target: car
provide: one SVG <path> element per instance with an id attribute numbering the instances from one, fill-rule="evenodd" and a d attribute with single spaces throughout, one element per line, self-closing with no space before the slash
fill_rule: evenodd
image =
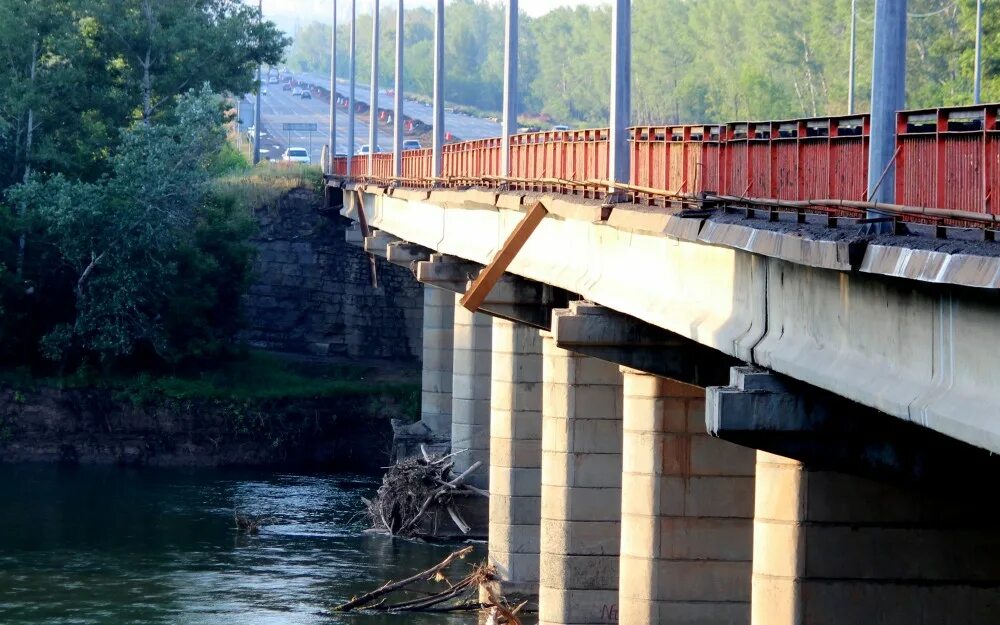
<path id="1" fill-rule="evenodd" d="M 292 95 L 297 97 L 301 96 L 302 92 L 301 88 L 296 87 L 292 89 Z"/>
<path id="2" fill-rule="evenodd" d="M 420 141 L 411 139 L 409 140 L 404 140 L 402 144 L 402 150 L 421 149 L 422 147 Z"/>
<path id="3" fill-rule="evenodd" d="M 278 78 L 276 77 L 270 77 L 268 81 L 269 84 L 278 84 L 279 82 Z"/>
<path id="4" fill-rule="evenodd" d="M 284 91 L 290 91 L 294 90 L 290 83 L 287 83 L 283 84 L 282 89 Z"/>
<path id="5" fill-rule="evenodd" d="M 363 144 L 360 148 L 356 153 L 356 155 L 366 155 L 370 153 L 370 148 L 369 144 Z M 375 153 L 382 153 L 386 151 L 380 146 L 376 145 Z"/>
<path id="6" fill-rule="evenodd" d="M 261 95 L 265 96 L 268 95 L 268 91 L 267 87 L 263 87 L 261 90 Z"/>
<path id="7" fill-rule="evenodd" d="M 311 159 L 309 153 L 305 148 L 297 147 L 288 147 L 282 156 L 282 160 L 288 162 L 311 164 Z"/>
<path id="8" fill-rule="evenodd" d="M 308 91 L 303 90 L 301 94 L 301 98 L 304 99 L 312 99 L 312 94 Z"/>
<path id="9" fill-rule="evenodd" d="M 553 132 L 554 131 L 570 131 L 569 126 L 565 125 L 556 125 L 552 127 Z"/>

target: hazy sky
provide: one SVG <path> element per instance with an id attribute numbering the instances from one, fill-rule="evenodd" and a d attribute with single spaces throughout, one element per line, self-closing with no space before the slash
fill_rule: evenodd
<path id="1" fill-rule="evenodd" d="M 312 21 L 320 21 L 329 22 L 332 8 L 332 0 L 263 0 L 264 14 L 280 24 L 284 29 L 292 30 L 296 23 L 303 24 Z M 594 5 L 607 4 L 610 0 L 521 0 L 519 9 L 523 12 L 533 16 L 537 16 L 548 12 L 555 8 L 563 6 Z M 350 0 L 338 0 L 338 9 L 341 19 L 347 19 L 350 11 Z M 433 7 L 434 0 L 405 0 L 405 7 Z M 358 13 L 370 13 L 373 0 L 356 0 Z M 386 8 L 395 7 L 396 0 L 381 0 L 381 7 Z M 491 0 L 499 4 L 502 0 Z"/>

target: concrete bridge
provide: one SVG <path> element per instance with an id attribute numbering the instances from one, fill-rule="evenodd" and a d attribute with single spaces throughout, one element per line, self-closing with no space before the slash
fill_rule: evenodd
<path id="1" fill-rule="evenodd" d="M 995 329 L 1000 323 L 1000 245 L 996 241 L 1000 105 L 903 112 L 906 0 L 877 0 L 871 115 L 630 129 L 630 1 L 613 0 L 609 128 L 517 135 L 510 121 L 516 119 L 517 1 L 508 1 L 503 136 L 460 144 L 443 144 L 443 55 L 435 56 L 435 142 L 426 150 L 332 160 L 327 171 L 327 203 L 358 223 L 348 236 L 368 253 L 410 268 L 424 287 L 422 420 L 397 432 L 401 454 L 416 441 L 469 450 L 458 469 L 483 461 L 489 498 L 489 555 L 507 591 L 538 595 L 541 624 L 984 625 L 1000 622 L 1000 529 L 994 483 L 1000 475 L 1000 400 L 992 388 L 1000 369 Z M 436 44 L 440 52 L 444 6 L 437 1 Z"/>
<path id="2" fill-rule="evenodd" d="M 766 213 L 753 218 L 723 209 L 675 212 L 633 204 L 606 205 L 579 195 L 516 191 L 388 188 L 330 178 L 329 199 L 355 221 L 363 215 L 368 237 L 352 236 L 366 251 L 410 267 L 425 286 L 422 419 L 408 433 L 470 452 L 462 461 L 488 464 L 490 558 L 512 590 L 538 594 L 541 623 L 752 623 L 760 625 L 843 623 L 995 623 L 1000 617 L 1000 537 L 993 486 L 1000 449 L 1000 407 L 992 386 L 1000 361 L 993 338 L 1000 319 L 995 283 L 981 281 L 1000 267 L 997 244 L 950 242 L 952 253 L 936 251 L 915 235 L 859 240 L 857 222 L 844 218 L 837 228 L 799 222 L 797 212 Z M 548 212 L 474 313 L 456 303 L 538 203 Z"/>

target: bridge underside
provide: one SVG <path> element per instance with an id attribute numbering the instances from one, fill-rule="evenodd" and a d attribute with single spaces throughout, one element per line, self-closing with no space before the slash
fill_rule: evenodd
<path id="1" fill-rule="evenodd" d="M 426 288 L 424 426 L 436 441 L 448 440 L 488 463 L 490 556 L 508 589 L 539 596 L 540 623 L 730 623 L 762 625 L 994 623 L 1000 611 L 1000 505 L 981 491 L 1000 469 L 992 454 L 1000 451 L 999 401 L 989 387 L 1000 360 L 989 339 L 996 321 L 997 256 L 941 252 L 903 241 L 863 239 L 855 226 L 830 231 L 807 224 L 733 219 L 719 214 L 672 215 L 631 206 L 609 207 L 581 198 L 486 191 L 389 190 L 353 186 L 342 190 L 344 215 L 356 218 L 362 204 L 372 232 L 359 245 L 411 268 Z M 474 315 L 455 306 L 536 200 L 550 211 Z"/>

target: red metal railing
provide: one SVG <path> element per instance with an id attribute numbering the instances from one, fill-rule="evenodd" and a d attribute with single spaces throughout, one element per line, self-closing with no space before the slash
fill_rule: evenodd
<path id="1" fill-rule="evenodd" d="M 870 120 L 866 114 L 776 121 L 731 123 L 724 125 L 683 125 L 638 127 L 630 130 L 632 194 L 639 202 L 677 194 L 717 193 L 730 196 L 795 201 L 817 199 L 866 200 Z M 897 122 L 896 202 L 911 206 L 1000 214 L 1000 125 L 1000 104 L 901 112 Z M 442 150 L 442 179 L 431 181 L 431 149 L 404 151 L 402 183 L 411 186 L 428 186 L 433 182 L 448 185 L 494 185 L 504 182 L 518 189 L 573 192 L 588 184 L 592 190 L 608 177 L 608 129 L 527 133 L 511 136 L 510 172 L 500 171 L 501 138 L 495 138 L 448 144 Z M 367 155 L 352 157 L 353 176 L 389 182 L 392 177 L 391 154 L 377 154 L 373 171 L 369 172 Z M 344 175 L 347 159 L 336 159 L 335 174 Z"/>

